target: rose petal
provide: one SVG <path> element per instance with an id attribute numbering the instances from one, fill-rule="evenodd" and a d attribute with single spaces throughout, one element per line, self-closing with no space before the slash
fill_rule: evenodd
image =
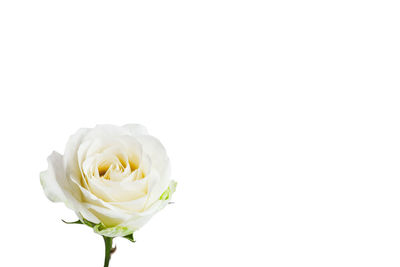
<path id="1" fill-rule="evenodd" d="M 125 129 L 129 132 L 129 134 L 133 136 L 144 135 L 148 135 L 147 129 L 143 126 L 139 124 L 127 124 L 121 127 Z"/>
<path id="2" fill-rule="evenodd" d="M 141 135 L 143 136 L 138 136 L 136 137 L 138 141 L 142 146 L 143 152 L 148 155 L 151 160 L 153 168 L 157 169 L 159 173 L 163 173 L 164 169 L 168 167 L 169 163 L 169 159 L 168 157 L 165 149 L 159 140 L 152 136 L 148 135 Z"/>
<path id="3" fill-rule="evenodd" d="M 80 213 L 85 216 L 85 218 L 93 222 L 98 223 L 99 221 L 95 216 L 82 206 L 81 202 L 80 193 L 76 189 L 76 188 L 65 175 L 65 171 L 63 162 L 63 158 L 58 152 L 53 152 L 48 158 L 48 162 L 49 166 L 47 171 L 42 173 L 41 180 L 42 185 L 46 195 L 51 201 L 61 201 L 65 203 L 67 207 L 75 211 Z"/>

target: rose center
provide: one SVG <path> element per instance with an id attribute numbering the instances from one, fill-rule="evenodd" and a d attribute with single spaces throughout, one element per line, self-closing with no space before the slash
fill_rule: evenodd
<path id="1" fill-rule="evenodd" d="M 105 179 L 110 180 L 110 175 L 112 172 L 115 173 L 122 173 L 124 170 L 125 169 L 121 163 L 122 162 L 104 162 L 98 166 L 98 173 L 100 178 L 104 178 Z"/>
<path id="2" fill-rule="evenodd" d="M 139 159 L 128 157 L 124 157 L 121 155 L 116 154 L 101 161 L 97 165 L 97 169 L 98 177 L 103 179 L 110 180 L 120 180 L 130 175 L 134 171 L 138 170 L 138 173 L 135 175 L 136 179 L 140 179 L 145 176 L 142 169 L 139 172 L 139 165 L 137 162 Z"/>

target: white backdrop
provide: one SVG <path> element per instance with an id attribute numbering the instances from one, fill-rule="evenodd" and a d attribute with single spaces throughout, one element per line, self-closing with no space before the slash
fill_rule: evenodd
<path id="1" fill-rule="evenodd" d="M 400 266 L 400 104 L 399 86 L 400 82 L 400 10 L 398 1 L 225 1 L 221 0 L 177 1 L 1 0 L 0 5 L 0 107 L 1 121 L 0 144 L 1 266 L 103 266 L 103 240 L 87 227 L 63 224 L 60 219 L 75 220 L 74 214 L 63 205 L 49 202 L 44 196 L 39 181 L 39 172 L 47 168 L 46 157 L 54 150 L 62 153 L 68 137 L 80 127 L 91 127 L 99 123 L 142 123 L 163 142 L 171 158 L 173 178 L 179 182 L 174 198 L 175 204 L 168 206 L 135 234 L 137 243 L 117 239 L 117 249 L 110 266 L 364 266 Z"/>

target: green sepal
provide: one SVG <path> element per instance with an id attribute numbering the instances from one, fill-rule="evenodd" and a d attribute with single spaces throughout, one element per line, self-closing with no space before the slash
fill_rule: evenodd
<path id="1" fill-rule="evenodd" d="M 71 222 L 69 222 L 62 220 L 62 222 L 64 222 L 66 224 L 84 224 L 79 220 Z"/>
<path id="2" fill-rule="evenodd" d="M 127 239 L 132 242 L 137 242 L 134 240 L 133 233 L 130 234 L 122 237 L 126 239 Z"/>
<path id="3" fill-rule="evenodd" d="M 169 200 L 174 192 L 176 191 L 177 182 L 173 181 L 171 181 L 169 186 L 168 187 L 162 194 L 159 199 L 162 200 Z"/>
<path id="4" fill-rule="evenodd" d="M 121 226 L 107 227 L 103 224 L 101 223 L 94 226 L 93 229 L 95 232 L 101 235 L 111 237 L 124 237 L 129 235 L 133 233 L 133 230 L 125 226 Z"/>
<path id="5" fill-rule="evenodd" d="M 82 218 L 83 221 L 85 225 L 86 225 L 92 228 L 96 226 L 97 225 L 99 224 L 96 224 L 87 220 L 84 218 Z"/>
<path id="6" fill-rule="evenodd" d="M 69 224 L 83 224 L 88 226 L 94 230 L 94 232 L 105 237 L 122 237 L 127 239 L 131 241 L 131 242 L 135 242 L 134 238 L 133 237 L 133 231 L 129 228 L 125 226 L 121 226 L 107 227 L 102 223 L 101 222 L 97 224 L 89 221 L 83 218 L 82 217 L 82 221 L 80 220 L 69 222 L 62 220 L 64 223 Z"/>
<path id="7" fill-rule="evenodd" d="M 83 218 L 83 222 L 80 220 L 75 221 L 71 222 L 69 222 L 62 220 L 64 223 L 69 224 L 84 224 L 92 228 L 92 227 L 96 226 L 96 224 L 87 220 Z"/>

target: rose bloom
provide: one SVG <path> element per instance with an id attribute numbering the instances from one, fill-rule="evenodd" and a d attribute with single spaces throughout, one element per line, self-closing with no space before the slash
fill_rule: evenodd
<path id="1" fill-rule="evenodd" d="M 95 231 L 102 235 L 112 237 L 128 235 L 140 228 L 157 212 L 167 205 L 176 187 L 176 182 L 170 180 L 170 164 L 165 149 L 157 139 L 150 135 L 142 125 L 131 124 L 120 127 L 109 125 L 99 125 L 91 129 L 81 129 L 71 136 L 65 148 L 64 156 L 54 151 L 48 158 L 48 170 L 41 173 L 41 183 L 47 197 L 54 202 L 63 202 L 74 211 L 82 222 L 96 224 Z"/>

